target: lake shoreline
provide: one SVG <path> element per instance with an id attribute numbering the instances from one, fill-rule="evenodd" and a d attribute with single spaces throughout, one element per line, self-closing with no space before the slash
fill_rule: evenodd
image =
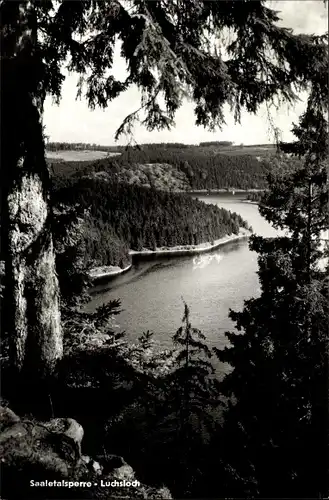
<path id="1" fill-rule="evenodd" d="M 120 275 L 127 272 L 131 269 L 132 265 L 132 263 L 129 264 L 129 265 L 124 268 L 120 268 L 119 266 L 101 266 L 93 268 L 88 271 L 88 275 L 90 279 L 91 279 L 95 282 L 109 277 L 114 277 L 118 275 Z"/>
<path id="2" fill-rule="evenodd" d="M 255 205 L 259 205 L 259 202 L 257 201 L 249 200 L 245 199 L 247 200 L 241 200 L 242 203 L 246 203 Z"/>
<path id="3" fill-rule="evenodd" d="M 252 232 L 241 227 L 239 234 L 234 234 L 228 235 L 214 241 L 213 244 L 207 242 L 196 245 L 185 245 L 173 247 L 162 247 L 155 250 L 144 249 L 139 251 L 130 250 L 129 254 L 133 259 L 140 258 L 146 259 L 161 256 L 175 257 L 180 256 L 196 255 L 210 252 L 224 245 L 234 242 L 247 239 L 251 236 Z M 94 282 L 109 278 L 115 277 L 129 271 L 132 267 L 132 263 L 122 269 L 118 266 L 101 266 L 89 270 L 88 275 Z"/>
<path id="4" fill-rule="evenodd" d="M 234 196 L 234 194 L 232 193 L 239 194 L 250 193 L 263 192 L 264 190 L 265 189 L 261 189 L 253 188 L 249 189 L 229 188 L 225 189 L 223 188 L 220 188 L 216 189 L 204 189 L 194 190 L 182 191 L 180 192 L 192 195 L 202 195 L 223 194 L 230 194 Z"/>
<path id="5" fill-rule="evenodd" d="M 137 251 L 132 250 L 128 253 L 133 257 L 137 256 L 166 256 L 195 255 L 212 251 L 226 244 L 236 241 L 248 238 L 252 234 L 249 230 L 241 229 L 238 235 L 234 234 L 228 235 L 216 240 L 212 244 L 209 242 L 202 243 L 197 245 L 185 245 L 173 247 L 162 247 L 155 250 L 143 249 L 145 250 Z"/>

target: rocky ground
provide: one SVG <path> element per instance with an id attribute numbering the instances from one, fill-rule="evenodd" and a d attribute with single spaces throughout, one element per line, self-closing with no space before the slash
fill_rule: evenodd
<path id="1" fill-rule="evenodd" d="M 11 410 L 3 405 L 0 409 L 0 449 L 1 471 L 1 500 L 22 499 L 26 500 L 43 499 L 99 499 L 103 500 L 119 498 L 172 499 L 171 495 L 167 487 L 155 488 L 141 483 L 135 476 L 134 470 L 119 455 L 101 455 L 96 459 L 81 454 L 81 444 L 84 433 L 82 426 L 75 420 L 68 418 L 55 418 L 47 422 L 41 422 L 26 418 L 20 418 Z"/>

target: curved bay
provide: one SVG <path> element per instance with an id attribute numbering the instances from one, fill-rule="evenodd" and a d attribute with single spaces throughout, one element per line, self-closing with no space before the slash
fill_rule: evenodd
<path id="1" fill-rule="evenodd" d="M 249 250 L 248 241 L 238 241 L 224 246 L 209 254 L 171 258 L 158 258 L 152 261 L 136 263 L 128 273 L 113 279 L 109 282 L 95 287 L 91 302 L 86 306 L 86 310 L 90 311 L 112 299 L 120 298 L 124 311 L 117 317 L 118 329 L 126 331 L 127 339 L 133 341 L 145 331 L 149 330 L 154 332 L 154 338 L 162 348 L 172 347 L 171 337 L 180 325 L 183 313 L 182 296 L 190 308 L 192 326 L 201 329 L 207 338 L 209 346 L 223 347 L 227 341 L 223 333 L 228 329 L 232 330 L 234 326 L 228 316 L 228 309 L 241 310 L 244 300 L 259 295 L 260 291 L 257 273 L 257 254 Z M 255 233 L 264 236 L 275 236 L 277 233 L 259 214 L 257 205 L 243 202 L 244 195 L 223 195 L 197 196 L 206 203 L 212 203 L 238 213 L 252 226 Z M 220 371 L 226 371 L 222 365 Z"/>

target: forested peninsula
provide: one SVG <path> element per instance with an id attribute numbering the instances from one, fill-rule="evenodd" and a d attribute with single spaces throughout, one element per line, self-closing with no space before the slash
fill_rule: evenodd
<path id="1" fill-rule="evenodd" d="M 196 200 L 185 194 L 161 191 L 134 184 L 127 184 L 102 178 L 79 176 L 53 179 L 53 198 L 55 206 L 63 206 L 78 207 L 83 215 L 82 245 L 84 249 L 84 267 L 112 266 L 127 267 L 131 259 L 129 251 L 154 250 L 165 247 L 178 247 L 213 243 L 223 237 L 239 234 L 241 228 L 248 229 L 248 224 L 237 214 Z"/>

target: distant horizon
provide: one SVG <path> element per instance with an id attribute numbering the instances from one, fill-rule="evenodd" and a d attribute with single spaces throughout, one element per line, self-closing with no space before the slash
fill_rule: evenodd
<path id="1" fill-rule="evenodd" d="M 223 142 L 221 141 L 210 140 L 208 141 L 202 141 L 198 143 L 187 143 L 180 141 L 144 142 L 137 143 L 132 145 L 114 144 L 103 144 L 92 142 L 78 141 L 70 141 L 54 140 L 48 139 L 50 140 L 46 143 L 46 147 L 49 144 L 60 144 L 77 145 L 79 144 L 84 145 L 88 145 L 100 147 L 104 147 L 111 148 L 109 147 L 118 148 L 124 148 L 128 146 L 134 147 L 139 146 L 145 145 L 174 144 L 181 144 L 185 146 L 199 146 L 203 143 L 208 143 Z M 275 146 L 276 144 L 272 142 L 267 143 L 263 143 L 239 144 L 232 141 L 232 145 L 221 145 L 224 147 L 238 147 L 242 145 L 244 147 L 248 147 Z"/>

